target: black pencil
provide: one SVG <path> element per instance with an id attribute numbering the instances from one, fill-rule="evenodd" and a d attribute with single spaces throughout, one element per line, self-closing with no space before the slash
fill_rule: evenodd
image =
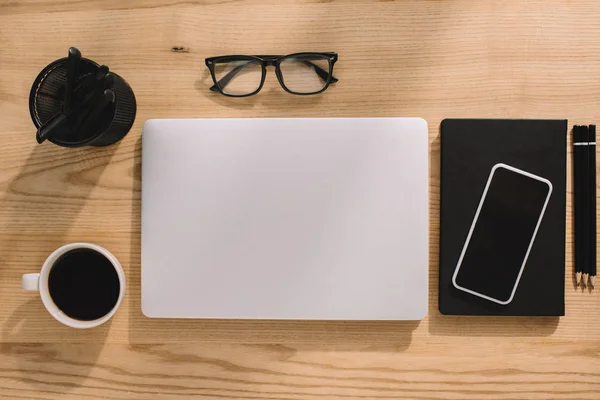
<path id="1" fill-rule="evenodd" d="M 596 234 L 596 125 L 590 125 L 588 132 L 588 165 L 589 209 L 589 239 L 589 251 L 588 261 L 589 265 L 590 285 L 592 289 L 595 287 L 595 281 L 597 269 Z"/>
<path id="2" fill-rule="evenodd" d="M 590 262 L 589 258 L 590 254 L 589 250 L 590 248 L 590 222 L 589 218 L 590 212 L 590 200 L 589 173 L 589 130 L 587 124 L 582 127 L 582 158 L 583 158 L 581 171 L 582 187 L 582 251 L 583 263 L 582 284 L 584 288 L 587 288 L 590 271 Z"/>
<path id="3" fill-rule="evenodd" d="M 574 126 L 573 131 L 573 154 L 574 208 L 575 221 L 574 222 L 574 234 L 575 252 L 574 257 L 576 277 L 576 284 L 578 288 L 581 284 L 584 271 L 584 232 L 583 228 L 584 212 L 583 179 L 582 170 L 584 166 L 584 154 L 586 149 L 584 139 L 584 131 L 582 126 Z"/>
<path id="4" fill-rule="evenodd" d="M 79 75 L 79 67 L 81 56 L 80 52 L 76 47 L 71 47 L 68 52 L 67 73 L 67 79 L 65 92 L 64 111 L 68 111 L 72 106 L 73 98 L 73 94 L 75 90 L 75 86 Z"/>

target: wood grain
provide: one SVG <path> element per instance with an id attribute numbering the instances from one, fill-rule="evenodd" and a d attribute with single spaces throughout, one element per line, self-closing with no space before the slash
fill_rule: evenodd
<path id="1" fill-rule="evenodd" d="M 178 399 L 182 398 L 229 399 L 404 399 L 596 399 L 600 378 L 596 372 L 600 366 L 597 358 L 585 356 L 588 347 L 580 343 L 541 342 L 537 343 L 493 344 L 488 350 L 502 352 L 505 358 L 501 367 L 493 357 L 481 358 L 481 348 L 468 346 L 468 340 L 460 338 L 455 345 L 434 339 L 428 343 L 415 343 L 403 352 L 392 346 L 381 347 L 373 346 L 351 349 L 313 345 L 291 347 L 282 345 L 131 345 L 32 345 L 8 344 L 3 346 L 0 358 L 0 389 L 7 398 L 72 399 Z M 583 360 L 589 368 L 587 373 L 577 368 Z"/>
<path id="2" fill-rule="evenodd" d="M 579 293 L 572 287 L 571 182 L 568 186 L 566 316 L 562 318 L 444 317 L 437 312 L 437 277 L 439 222 L 439 122 L 446 117 L 568 118 L 571 124 L 600 122 L 600 8 L 595 0 L 457 0 L 353 1 L 169 0 L 93 1 L 22 0 L 0 2 L 0 346 L 0 398 L 25 399 L 360 399 L 600 399 L 600 293 Z M 221 117 L 295 117 L 300 116 L 421 116 L 430 124 L 430 313 L 422 322 L 197 321 L 146 319 L 140 312 L 140 201 L 141 125 L 148 118 Z M 69 45 L 77 45 L 85 56 L 108 65 L 131 83 L 138 100 L 138 116 L 132 131 L 121 143 L 107 148 L 62 149 L 50 144 L 36 145 L 27 106 L 30 86 L 40 69 L 52 60 L 64 56 Z M 87 332 L 62 327 L 45 312 L 39 298 L 20 289 L 21 274 L 37 271 L 51 250 L 71 241 L 92 241 L 110 249 L 124 265 L 129 285 L 123 306 L 109 324 Z M 209 76 L 202 60 L 208 56 L 236 53 L 288 53 L 305 50 L 336 51 L 341 55 L 335 71 L 340 81 L 318 97 L 296 97 L 282 92 L 271 70 L 261 94 L 245 99 L 230 99 L 208 91 Z"/>

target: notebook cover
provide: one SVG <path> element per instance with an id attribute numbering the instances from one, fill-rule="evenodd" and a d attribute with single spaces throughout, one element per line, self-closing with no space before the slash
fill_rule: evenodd
<path id="1" fill-rule="evenodd" d="M 439 298 L 439 309 L 442 314 L 459 315 L 564 316 L 565 266 L 566 192 L 566 144 L 567 120 L 534 120 L 446 119 L 441 124 L 441 180 Z M 551 180 L 553 191 L 526 264 L 513 301 L 507 305 L 500 305 L 459 290 L 452 285 L 452 277 L 492 167 L 500 162 Z"/>

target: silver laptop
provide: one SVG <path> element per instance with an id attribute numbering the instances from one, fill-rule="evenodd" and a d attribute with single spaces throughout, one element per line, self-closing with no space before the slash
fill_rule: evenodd
<path id="1" fill-rule="evenodd" d="M 248 119 L 149 120 L 143 126 L 142 193 L 142 309 L 145 316 L 160 318 L 299 319 L 315 320 L 421 320 L 427 313 L 428 279 L 428 130 L 425 120 L 412 118 L 266 119 Z"/>

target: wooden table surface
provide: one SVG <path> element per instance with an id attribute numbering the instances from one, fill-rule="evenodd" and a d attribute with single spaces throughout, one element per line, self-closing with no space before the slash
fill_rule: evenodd
<path id="1" fill-rule="evenodd" d="M 560 318 L 446 317 L 437 312 L 439 209 L 439 123 L 445 117 L 568 118 L 570 123 L 600 123 L 600 8 L 597 0 L 408 0 L 404 1 L 272 0 L 82 0 L 1 0 L 0 13 L 0 398 L 13 399 L 407 399 L 600 399 L 600 293 L 577 292 L 572 285 L 571 201 L 568 205 L 566 317 Z M 150 320 L 140 312 L 140 140 L 142 123 L 150 118 L 219 117 L 312 117 L 420 116 L 430 125 L 430 265 L 429 316 L 421 322 L 341 322 Z M 28 110 L 29 89 L 36 75 L 49 62 L 64 55 L 73 44 L 87 57 L 104 64 L 127 79 L 137 95 L 138 111 L 135 127 L 121 143 L 107 148 L 64 149 L 47 143 L 37 146 Z M 81 331 L 61 326 L 44 309 L 38 295 L 21 290 L 21 274 L 38 271 L 49 253 L 64 243 L 87 240 L 105 246 L 120 259 L 129 282 L 123 305 L 111 322 L 97 329 Z M 208 56 L 231 54 L 289 53 L 306 50 L 339 52 L 336 74 L 341 80 L 319 96 L 295 97 L 281 90 L 271 69 L 261 94 L 245 99 L 230 99 L 209 91 L 209 74 L 202 61 Z"/>

